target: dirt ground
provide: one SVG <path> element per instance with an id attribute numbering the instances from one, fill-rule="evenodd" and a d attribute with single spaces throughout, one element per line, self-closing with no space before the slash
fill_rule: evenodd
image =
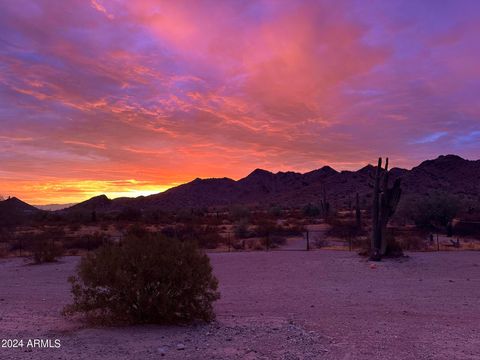
<path id="1" fill-rule="evenodd" d="M 84 326 L 81 322 L 62 318 L 60 311 L 70 300 L 69 286 L 66 279 L 74 270 L 79 257 L 65 257 L 60 263 L 45 265 L 28 265 L 21 259 L 0 259 L 0 339 L 23 339 L 26 346 L 28 339 L 60 340 L 61 348 L 0 348 L 0 359 L 275 359 L 480 359 L 480 252 L 410 253 L 408 260 L 380 262 L 374 270 L 369 263 L 354 253 L 322 250 L 318 251 L 287 251 L 232 253 L 215 253 L 210 255 L 214 271 L 220 282 L 221 299 L 216 304 L 217 321 L 208 325 L 199 324 L 185 327 L 145 326 L 114 328 L 93 328 Z"/>

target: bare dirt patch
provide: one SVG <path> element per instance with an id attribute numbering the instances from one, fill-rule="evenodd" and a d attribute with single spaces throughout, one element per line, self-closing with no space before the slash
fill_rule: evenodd
<path id="1" fill-rule="evenodd" d="M 377 264 L 377 269 L 371 269 L 368 263 L 353 253 L 338 251 L 215 253 L 210 255 L 215 274 L 219 278 L 222 297 L 216 304 L 217 321 L 211 324 L 173 327 L 157 326 L 141 326 L 114 328 L 88 328 L 78 321 L 66 320 L 60 314 L 61 308 L 71 300 L 66 278 L 73 273 L 78 257 L 67 257 L 58 263 L 34 266 L 25 264 L 21 259 L 0 259 L 0 327 L 2 338 L 36 338 L 61 339 L 62 346 L 58 349 L 0 349 L 0 359 L 151 359 L 164 358 L 185 359 L 408 359 L 480 359 L 480 254 L 475 252 L 412 253 L 406 262 L 386 261 Z"/>

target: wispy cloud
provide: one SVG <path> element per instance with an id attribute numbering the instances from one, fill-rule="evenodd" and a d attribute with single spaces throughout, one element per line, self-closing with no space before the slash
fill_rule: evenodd
<path id="1" fill-rule="evenodd" d="M 64 140 L 63 143 L 66 144 L 76 145 L 86 147 L 105 150 L 106 149 L 106 145 L 104 144 L 95 144 L 81 141 L 69 140 Z"/>
<path id="2" fill-rule="evenodd" d="M 106 9 L 99 1 L 95 0 L 91 0 L 91 6 L 98 11 L 104 13 L 107 17 L 108 19 L 112 20 L 114 19 L 114 15 L 109 13 L 108 12 Z"/>
<path id="3" fill-rule="evenodd" d="M 437 132 L 429 134 L 418 139 L 412 142 L 414 144 L 422 144 L 431 143 L 435 142 L 444 137 L 448 134 L 448 132 L 442 131 L 438 132 Z"/>
<path id="4" fill-rule="evenodd" d="M 266 0 L 258 2 L 196 0 L 159 2 L 152 0 L 42 2 L 27 0 L 20 6 L 15 2 L 5 2 L 0 13 L 0 104 L 1 142 L 4 148 L 0 155 L 4 189 L 37 203 L 38 192 L 19 186 L 21 180 L 36 178 L 41 182 L 63 184 L 95 182 L 98 193 L 105 191 L 100 182 L 135 178 L 159 189 L 197 177 L 228 176 L 239 179 L 256 166 L 275 170 L 308 170 L 328 163 L 351 170 L 383 154 L 388 154 L 400 166 L 412 166 L 424 158 L 454 152 L 467 157 L 479 157 L 473 143 L 478 140 L 480 72 L 477 62 L 480 52 L 477 36 L 480 22 L 480 2 L 436 2 L 434 12 L 428 2 L 415 2 L 301 1 Z M 79 190 L 75 202 L 96 192 Z M 123 182 L 117 192 L 134 191 Z"/>

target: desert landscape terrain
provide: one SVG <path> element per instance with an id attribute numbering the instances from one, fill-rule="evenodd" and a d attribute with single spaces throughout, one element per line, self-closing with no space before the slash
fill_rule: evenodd
<path id="1" fill-rule="evenodd" d="M 57 263 L 32 265 L 19 258 L 0 260 L 0 323 L 3 337 L 23 339 L 34 338 L 60 339 L 61 347 L 57 349 L 1 349 L 1 359 L 169 359 L 446 359 L 480 359 L 480 259 L 476 251 L 444 252 L 415 252 L 400 260 L 386 260 L 372 267 L 369 262 L 352 252 L 319 250 L 315 251 L 293 251 L 209 253 L 215 276 L 219 279 L 221 298 L 215 305 L 217 319 L 213 323 L 182 326 L 129 326 L 112 328 L 88 326 L 79 319 L 73 320 L 62 317 L 61 310 L 71 299 L 67 278 L 73 273 L 79 257 L 73 256 L 65 257 Z"/>
<path id="2" fill-rule="evenodd" d="M 309 0 L 80 0 L 58 1 L 0 1 L 0 360 L 144 360 L 163 359 L 222 360 L 480 360 L 480 80 L 479 62 L 480 0 L 411 1 Z"/>

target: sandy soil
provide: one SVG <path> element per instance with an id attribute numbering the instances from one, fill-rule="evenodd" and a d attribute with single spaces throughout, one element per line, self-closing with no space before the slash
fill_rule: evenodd
<path id="1" fill-rule="evenodd" d="M 220 253 L 210 254 L 215 273 L 219 279 L 222 298 L 216 303 L 217 321 L 211 324 L 182 327 L 145 326 L 114 328 L 88 328 L 78 321 L 66 320 L 59 315 L 62 308 L 70 299 L 67 277 L 73 273 L 78 257 L 68 257 L 55 264 L 35 266 L 27 265 L 20 259 L 0 260 L 0 330 L 2 339 L 60 339 L 61 348 L 0 348 L 0 359 L 206 359 L 480 359 L 480 252 L 411 253 L 407 261 L 386 261 L 378 264 L 376 269 L 353 253 L 336 251 L 280 251 L 275 252 Z"/>

